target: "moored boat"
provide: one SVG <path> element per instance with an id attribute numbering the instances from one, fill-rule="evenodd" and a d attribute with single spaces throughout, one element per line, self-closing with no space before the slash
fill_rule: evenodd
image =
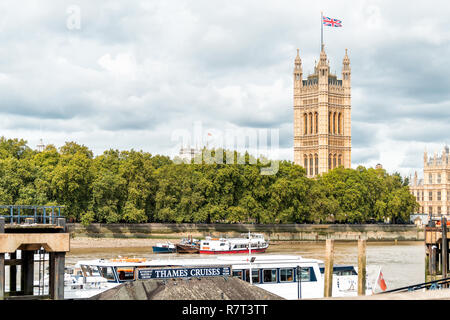
<path id="1" fill-rule="evenodd" d="M 183 244 L 179 243 L 181 244 L 176 244 L 176 252 L 179 253 L 199 253 L 199 247 L 198 245 L 190 244 Z"/>
<path id="2" fill-rule="evenodd" d="M 173 244 L 169 242 L 165 243 L 158 243 L 154 246 L 152 248 L 154 253 L 172 253 L 176 252 L 176 246 Z"/>
<path id="3" fill-rule="evenodd" d="M 200 241 L 191 237 L 186 238 L 183 238 L 180 243 L 176 244 L 176 252 L 179 253 L 199 253 L 200 245 Z"/>
<path id="4" fill-rule="evenodd" d="M 260 253 L 265 252 L 269 245 L 268 241 L 265 240 L 263 234 L 249 232 L 248 234 L 241 234 L 241 238 L 216 238 L 208 237 L 200 242 L 200 247 L 199 254 L 239 254 Z"/>
<path id="5" fill-rule="evenodd" d="M 292 255 L 269 255 L 240 255 L 185 259 L 179 258 L 146 260 L 142 259 L 87 260 L 78 262 L 83 278 L 67 282 L 65 293 L 66 298 L 87 298 L 127 281 L 155 279 L 195 278 L 217 276 L 224 277 L 233 276 L 273 293 L 283 298 L 288 299 L 321 298 L 324 294 L 323 261 L 314 259 L 308 259 Z M 337 266 L 334 268 L 332 297 L 347 296 L 356 296 L 358 275 L 353 266 Z M 367 281 L 366 294 L 372 294 L 371 282 Z M 92 284 L 88 286 L 84 285 L 77 289 L 78 284 L 86 284 L 84 277 Z"/>

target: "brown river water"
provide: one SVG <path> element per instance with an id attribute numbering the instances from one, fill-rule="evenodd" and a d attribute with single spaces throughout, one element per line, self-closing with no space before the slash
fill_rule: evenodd
<path id="1" fill-rule="evenodd" d="M 388 289 L 392 289 L 424 282 L 425 258 L 425 249 L 423 241 L 399 241 L 398 243 L 390 242 L 372 242 L 368 241 L 366 250 L 367 258 L 367 276 L 370 281 L 374 281 L 379 271 L 380 267 L 387 285 Z M 185 258 L 197 258 L 210 257 L 210 255 L 188 254 L 153 254 L 151 246 L 145 247 L 87 248 L 74 248 L 66 256 L 66 266 L 73 266 L 77 261 L 89 259 L 110 258 L 116 258 L 119 256 L 131 258 L 136 257 L 151 259 L 168 257 L 172 258 L 176 257 Z M 272 242 L 265 254 L 287 254 L 300 255 L 306 258 L 325 259 L 325 242 L 293 241 L 286 242 L 281 241 L 279 242 Z M 348 242 L 335 242 L 334 253 L 334 263 L 357 266 L 358 250 L 356 241 Z"/>

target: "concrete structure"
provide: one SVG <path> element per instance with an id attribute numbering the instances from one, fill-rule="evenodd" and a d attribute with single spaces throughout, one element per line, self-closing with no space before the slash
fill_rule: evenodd
<path id="1" fill-rule="evenodd" d="M 5 225 L 5 217 L 0 217 L 0 300 L 7 299 L 64 299 L 64 279 L 65 253 L 70 250 L 70 238 L 69 234 L 66 230 L 65 218 L 53 217 L 50 220 L 55 220 L 55 224 L 47 223 L 38 224 L 34 222 L 34 218 L 25 218 L 25 224 L 20 224 L 13 221 Z M 35 261 L 35 254 L 44 255 L 42 254 L 49 253 L 48 268 L 49 266 L 48 276 L 49 282 L 48 295 L 44 295 L 44 279 L 47 274 L 45 266 L 42 259 Z M 40 285 L 37 296 L 35 288 L 35 280 L 36 273 L 38 273 Z M 9 268 L 9 290 L 6 290 L 6 268 Z M 19 221 L 18 216 L 11 215 L 9 218 Z M 39 263 L 39 270 L 35 270 L 35 263 Z M 18 265 L 20 268 L 20 280 L 18 281 Z M 20 291 L 18 284 L 20 282 Z"/>
<path id="2" fill-rule="evenodd" d="M 276 295 L 258 287 L 252 285 L 240 279 L 233 277 L 211 277 L 209 278 L 172 279 L 164 280 L 142 280 L 125 283 L 101 293 L 88 300 L 285 300 Z"/>
<path id="3" fill-rule="evenodd" d="M 438 156 L 436 152 L 433 157 L 428 157 L 427 152 L 424 152 L 424 160 L 423 179 L 419 179 L 416 171 L 414 177 L 410 182 L 410 191 L 416 198 L 416 200 L 420 205 L 416 213 L 421 214 L 425 214 L 439 217 L 443 215 L 450 215 L 450 172 L 449 151 L 449 147 L 445 146 L 441 156 Z"/>
<path id="4" fill-rule="evenodd" d="M 347 54 L 347 48 L 343 59 L 342 80 L 330 72 L 330 67 L 323 44 L 319 61 L 314 67 L 314 73 L 303 80 L 302 64 L 298 49 L 293 73 L 294 79 L 294 163 L 302 166 L 306 169 L 308 177 L 313 177 L 339 166 L 351 168 L 351 76 L 350 61 Z"/>

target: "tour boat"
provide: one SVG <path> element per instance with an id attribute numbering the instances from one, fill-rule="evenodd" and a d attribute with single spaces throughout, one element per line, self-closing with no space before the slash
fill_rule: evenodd
<path id="1" fill-rule="evenodd" d="M 158 243 L 154 246 L 152 248 L 154 253 L 172 253 L 176 252 L 176 246 L 173 244 L 169 242 L 165 243 Z"/>
<path id="2" fill-rule="evenodd" d="M 124 259 L 80 261 L 76 264 L 80 267 L 80 273 L 71 276 L 74 280 L 66 279 L 65 299 L 88 298 L 128 281 L 155 279 L 194 278 L 215 276 L 226 277 L 232 276 L 241 279 L 286 299 L 320 298 L 324 296 L 324 286 L 323 261 L 314 259 L 308 259 L 294 255 L 269 255 L 236 255 L 230 256 L 224 255 L 205 258 L 197 258 L 185 259 L 179 258 L 146 260 L 142 259 Z M 332 292 L 333 297 L 356 296 L 358 276 L 354 266 L 334 266 Z M 366 294 L 373 293 L 368 280 Z M 101 282 L 99 278 L 104 278 Z"/>
<path id="3" fill-rule="evenodd" d="M 256 253 L 265 252 L 269 245 L 268 241 L 265 240 L 263 234 L 253 233 L 248 233 L 242 234 L 240 238 L 218 238 L 206 237 L 206 239 L 200 241 L 200 247 L 199 254 L 241 254 Z"/>

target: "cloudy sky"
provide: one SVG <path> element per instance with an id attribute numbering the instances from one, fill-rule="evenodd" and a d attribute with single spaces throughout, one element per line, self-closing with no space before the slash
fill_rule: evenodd
<path id="1" fill-rule="evenodd" d="M 332 72 L 340 73 L 345 49 L 348 48 L 352 71 L 352 166 L 382 164 L 390 172 L 398 171 L 407 176 L 415 170 L 422 170 L 424 149 L 430 153 L 441 152 L 445 143 L 450 143 L 449 121 L 450 117 L 450 33 L 447 20 L 450 8 L 446 1 L 375 1 L 273 1 L 161 0 L 133 1 L 1 1 L 0 9 L 0 134 L 10 138 L 24 138 L 34 149 L 40 140 L 60 147 L 66 140 L 88 145 L 97 155 L 110 148 L 123 150 L 132 148 L 160 154 L 174 155 L 180 142 L 173 138 L 176 132 L 193 130 L 195 124 L 200 124 L 203 131 L 218 134 L 227 130 L 277 131 L 279 135 L 279 158 L 293 160 L 293 121 L 292 72 L 296 49 L 300 49 L 304 73 L 311 73 L 320 51 L 320 14 L 343 20 L 343 28 L 324 27 L 324 40 Z"/>

